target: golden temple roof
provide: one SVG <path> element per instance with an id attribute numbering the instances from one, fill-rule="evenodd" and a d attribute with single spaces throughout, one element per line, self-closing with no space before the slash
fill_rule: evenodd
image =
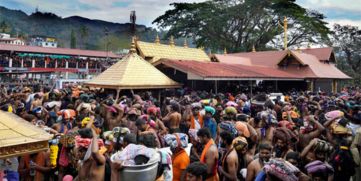
<path id="1" fill-rule="evenodd" d="M 46 150 L 48 149 L 48 141 L 52 136 L 43 130 L 37 127 L 26 121 L 14 114 L 8 112 L 0 111 L 0 159 L 9 157 L 18 156 L 24 154 L 28 154 Z"/>
<path id="2" fill-rule="evenodd" d="M 175 46 L 156 43 L 151 43 L 139 41 L 137 41 L 136 43 L 137 51 L 138 49 L 140 55 L 146 60 L 153 64 L 162 59 L 186 60 L 201 61 L 210 62 L 210 58 L 208 56 L 202 49 L 192 48 L 182 46 Z"/>
<path id="3" fill-rule="evenodd" d="M 177 88 L 182 86 L 178 83 L 169 78 L 164 74 L 152 65 L 146 61 L 141 57 L 135 53 L 131 52 L 121 60 L 91 80 L 84 84 L 93 87 L 98 87 L 116 89 L 146 89 L 169 88 Z"/>

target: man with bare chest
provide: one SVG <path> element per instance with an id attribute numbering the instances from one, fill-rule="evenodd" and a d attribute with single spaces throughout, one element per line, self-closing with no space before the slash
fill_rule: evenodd
<path id="1" fill-rule="evenodd" d="M 170 113 L 169 113 L 162 119 L 166 126 L 167 125 L 168 125 L 170 134 L 180 132 L 179 125 L 181 121 L 181 114 L 179 112 L 180 108 L 178 103 L 174 102 L 171 102 L 171 109 Z"/>
<path id="2" fill-rule="evenodd" d="M 102 181 L 104 180 L 105 172 L 105 167 L 106 159 L 104 155 L 103 155 L 106 149 L 104 149 L 104 145 L 102 141 L 97 139 L 98 135 L 96 133 L 94 129 L 91 129 L 92 134 L 92 138 L 84 138 L 76 137 L 76 143 L 77 155 L 80 160 L 79 163 L 78 168 L 79 172 L 78 177 L 74 179 L 80 181 Z M 102 146 L 101 150 L 98 146 Z M 89 129 L 89 127 L 87 131 L 91 131 Z"/>
<path id="3" fill-rule="evenodd" d="M 247 172 L 246 181 L 254 181 L 257 175 L 262 169 L 264 165 L 265 162 L 268 162 L 271 157 L 272 146 L 268 143 L 261 143 L 259 146 L 259 158 L 258 158 L 254 160 L 249 164 L 247 168 Z"/>

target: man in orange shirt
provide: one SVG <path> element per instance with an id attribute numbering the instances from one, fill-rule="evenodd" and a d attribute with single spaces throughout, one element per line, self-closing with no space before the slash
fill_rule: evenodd
<path id="1" fill-rule="evenodd" d="M 180 133 L 175 133 L 173 134 L 169 134 L 165 136 L 166 143 L 170 146 L 170 150 L 171 150 L 173 154 L 172 157 L 173 179 L 173 181 L 180 181 L 184 177 L 185 171 L 187 167 L 190 163 L 190 159 L 184 148 L 186 148 L 188 144 L 188 138 L 186 134 Z"/>
<path id="2" fill-rule="evenodd" d="M 197 133 L 197 135 L 201 143 L 201 144 L 205 145 L 205 146 L 201 155 L 200 162 L 206 164 L 207 166 L 207 177 L 206 181 L 219 181 L 219 178 L 217 172 L 218 154 L 218 150 L 216 145 L 211 137 L 211 134 L 208 128 L 201 128 Z"/>

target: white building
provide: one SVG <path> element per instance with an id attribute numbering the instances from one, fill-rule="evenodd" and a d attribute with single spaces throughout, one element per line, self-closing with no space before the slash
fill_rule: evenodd
<path id="1" fill-rule="evenodd" d="M 12 38 L 11 39 L 10 34 L 2 33 L 0 33 L 0 44 L 5 44 L 20 45 L 25 45 L 25 43 L 22 39 L 18 38 Z"/>
<path id="2" fill-rule="evenodd" d="M 29 45 L 34 46 L 46 47 L 51 48 L 57 48 L 57 42 L 56 38 L 40 36 L 35 36 L 31 37 L 31 41 L 30 39 Z"/>

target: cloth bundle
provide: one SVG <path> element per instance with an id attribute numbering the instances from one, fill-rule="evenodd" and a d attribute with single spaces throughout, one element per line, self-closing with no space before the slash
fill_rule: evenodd
<path id="1" fill-rule="evenodd" d="M 233 115 L 237 114 L 237 112 L 236 108 L 232 106 L 228 106 L 227 108 L 226 106 L 225 113 L 228 114 L 235 114 Z"/>
<path id="2" fill-rule="evenodd" d="M 238 132 L 238 135 L 243 136 L 247 138 L 250 137 L 250 133 L 249 131 L 246 123 L 239 121 L 238 120 L 235 124 L 235 127 Z"/>
<path id="3" fill-rule="evenodd" d="M 297 141 L 297 136 L 290 130 L 284 127 L 278 127 L 280 128 L 276 128 L 276 130 L 274 132 L 273 138 L 275 142 L 278 138 L 279 139 L 286 143 L 295 142 Z"/>
<path id="4" fill-rule="evenodd" d="M 236 137 L 238 133 L 237 129 L 236 129 L 234 124 L 233 123 L 224 121 L 225 122 L 221 122 L 219 125 L 220 128 L 225 131 L 230 133 L 235 137 Z"/>
<path id="5" fill-rule="evenodd" d="M 241 150 L 245 148 L 247 148 L 248 144 L 248 143 L 245 137 L 239 136 L 240 137 L 236 137 L 232 142 L 232 144 L 235 150 L 237 151 Z"/>
<path id="6" fill-rule="evenodd" d="M 322 162 L 318 160 L 317 160 L 315 161 L 314 161 L 306 165 L 305 168 L 309 174 L 320 173 L 333 173 L 334 171 L 333 167 L 330 165 L 326 163 Z"/>
<path id="7" fill-rule="evenodd" d="M 189 129 L 188 133 L 190 137 L 191 137 L 195 140 L 198 141 L 198 137 L 197 134 L 198 130 L 194 129 Z"/>
<path id="8" fill-rule="evenodd" d="M 88 138 L 82 138 L 79 136 L 75 136 L 75 146 L 77 147 L 81 147 L 88 148 L 90 145 L 92 141 L 92 139 Z M 103 147 L 104 145 L 104 143 L 102 139 L 98 139 L 98 141 L 97 139 L 99 147 Z"/>
<path id="9" fill-rule="evenodd" d="M 272 175 L 283 181 L 298 181 L 298 177 L 295 175 L 300 172 L 298 168 L 294 166 L 290 163 L 282 159 L 271 159 L 263 168 L 265 173 L 268 174 Z"/>
<path id="10" fill-rule="evenodd" d="M 344 113 L 343 112 L 338 110 L 334 110 L 334 111 L 327 112 L 325 115 L 326 120 L 331 121 L 329 120 L 334 120 L 340 118 L 344 116 Z"/>
<path id="11" fill-rule="evenodd" d="M 166 144 L 172 148 L 178 148 L 176 147 L 186 148 L 188 145 L 188 136 L 186 134 L 182 133 L 175 133 L 173 134 L 168 134 L 164 136 L 164 137 Z"/>
<path id="12" fill-rule="evenodd" d="M 114 162 L 122 162 L 124 166 L 125 165 L 135 165 L 134 158 L 139 155 L 143 155 L 149 158 L 151 158 L 157 153 L 155 149 L 151 148 L 149 148 L 143 145 L 129 144 L 123 150 L 116 153 L 112 155 L 112 157 L 111 161 Z"/>

